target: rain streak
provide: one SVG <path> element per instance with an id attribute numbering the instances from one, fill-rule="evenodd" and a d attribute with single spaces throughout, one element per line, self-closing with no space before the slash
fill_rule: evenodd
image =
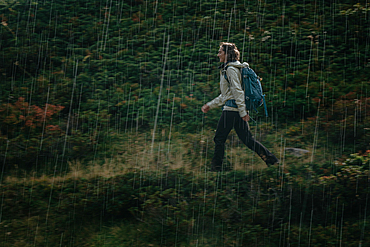
<path id="1" fill-rule="evenodd" d="M 370 39 L 370 2 L 362 0 L 315 0 L 200 0 L 0 0 L 0 246 L 216 246 L 254 247 L 295 246 L 370 246 L 369 224 L 370 218 Z M 256 92 L 251 84 L 259 82 L 264 96 L 249 108 L 252 97 L 247 92 Z M 243 68 L 253 69 L 257 77 L 244 74 Z"/>

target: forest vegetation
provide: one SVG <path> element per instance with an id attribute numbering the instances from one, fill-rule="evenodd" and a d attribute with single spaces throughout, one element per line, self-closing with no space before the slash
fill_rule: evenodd
<path id="1" fill-rule="evenodd" d="M 0 150 L 1 178 L 0 242 L 2 246 L 298 246 L 370 246 L 369 226 L 370 144 L 370 6 L 367 1 L 254 0 L 250 1 L 197 0 L 77 0 L 0 0 Z M 250 114 L 258 121 L 250 124 L 254 136 L 275 153 L 281 161 L 280 165 L 268 167 L 239 141 L 233 131 L 226 142 L 226 171 L 212 174 L 208 169 L 213 150 L 213 137 L 221 109 L 204 114 L 199 108 L 219 94 L 219 63 L 216 55 L 221 41 L 235 42 L 241 52 L 241 61 L 248 62 L 262 79 L 269 117 L 262 111 Z M 307 149 L 310 153 L 297 157 L 286 151 L 286 147 Z"/>

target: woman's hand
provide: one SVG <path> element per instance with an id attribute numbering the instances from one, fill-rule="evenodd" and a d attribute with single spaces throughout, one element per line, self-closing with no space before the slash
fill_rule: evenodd
<path id="1" fill-rule="evenodd" d="M 251 119 L 250 118 L 248 114 L 243 117 L 242 118 L 242 119 L 247 122 Z"/>
<path id="2" fill-rule="evenodd" d="M 203 105 L 201 109 L 203 113 L 207 113 L 209 111 L 210 107 L 206 104 L 204 105 Z"/>

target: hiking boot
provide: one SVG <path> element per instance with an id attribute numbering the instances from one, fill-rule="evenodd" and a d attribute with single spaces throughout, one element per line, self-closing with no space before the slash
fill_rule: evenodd
<path id="1" fill-rule="evenodd" d="M 270 156 L 266 159 L 264 160 L 267 166 L 272 166 L 280 163 L 279 159 L 273 155 L 271 156 Z"/>
<path id="2" fill-rule="evenodd" d="M 216 160 L 212 160 L 211 165 L 210 171 L 213 172 L 217 172 L 222 171 L 222 161 L 221 163 L 219 162 L 214 161 Z"/>
<path id="3" fill-rule="evenodd" d="M 218 172 L 222 171 L 222 165 L 216 165 L 212 164 L 211 167 L 210 171 L 213 172 Z"/>

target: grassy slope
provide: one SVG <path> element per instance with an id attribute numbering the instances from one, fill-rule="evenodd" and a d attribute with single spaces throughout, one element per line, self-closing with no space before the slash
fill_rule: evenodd
<path id="1" fill-rule="evenodd" d="M 52 246 L 58 243 L 71 244 L 78 246 L 127 246 L 131 243 L 140 246 L 162 246 L 160 245 L 173 246 L 176 241 L 181 246 L 197 245 L 202 246 L 213 246 L 213 242 L 224 243 L 228 246 L 232 246 L 232 241 L 226 239 L 231 237 L 241 244 L 246 236 L 253 236 L 256 241 L 270 241 L 272 246 L 277 243 L 270 238 L 280 233 L 280 229 L 270 229 L 269 236 L 261 237 L 264 227 L 258 228 L 258 221 L 252 223 L 254 233 L 245 233 L 245 226 L 240 226 L 240 235 L 236 236 L 225 230 L 219 237 L 220 228 L 225 222 L 214 223 L 211 229 L 200 228 L 200 223 L 190 226 L 191 232 L 185 233 L 186 237 L 176 240 L 175 233 L 184 234 L 167 222 L 172 218 L 164 217 L 166 224 L 149 220 L 154 215 L 149 214 L 142 218 L 134 211 L 125 214 L 107 212 L 104 206 L 107 202 L 101 198 L 103 194 L 110 198 L 115 189 L 109 187 L 110 181 L 118 181 L 131 174 L 148 174 L 153 173 L 154 177 L 166 177 L 169 173 L 175 176 L 185 175 L 184 181 L 208 179 L 210 188 L 218 176 L 214 173 L 207 173 L 205 169 L 209 163 L 213 149 L 213 130 L 204 130 L 202 134 L 181 134 L 174 132 L 170 141 L 163 133 L 151 147 L 151 133 L 136 133 L 134 130 L 125 134 L 117 135 L 111 144 L 105 158 L 100 157 L 87 163 L 82 160 L 70 161 L 68 172 L 60 174 L 59 170 L 45 170 L 42 176 L 31 171 L 21 174 L 17 171 L 4 177 L 5 201 L 16 206 L 14 210 L 3 205 L 2 242 L 5 246 Z M 284 147 L 295 144 L 299 138 L 283 129 L 278 130 L 267 126 L 251 126 L 255 136 L 283 160 L 282 166 L 266 169 L 266 165 L 240 142 L 234 132 L 229 135 L 226 148 L 228 159 L 239 176 L 246 176 L 253 186 L 263 186 L 257 176 L 275 177 L 269 174 L 273 170 L 281 175 L 299 167 L 312 166 L 312 161 L 316 164 L 324 164 L 333 159 L 333 152 L 324 148 L 318 148 L 312 157 L 312 145 L 308 137 L 300 143 L 301 147 L 308 147 L 311 153 L 299 158 L 290 155 L 284 151 Z M 85 189 L 90 186 L 99 200 L 96 205 L 88 199 L 91 192 Z M 308 237 L 308 225 L 303 225 L 301 231 L 302 236 Z M 332 231 L 328 223 L 324 230 L 315 228 L 317 232 Z M 220 210 L 225 213 L 229 210 L 220 203 Z M 186 214 L 185 220 L 196 220 L 193 216 Z M 271 209 L 266 208 L 261 211 L 266 214 L 272 213 Z M 305 176 L 306 171 L 298 171 L 298 176 Z M 126 177 L 121 183 L 131 186 Z M 225 185 L 235 186 L 231 179 Z M 206 197 L 212 199 L 212 194 L 207 192 Z M 20 207 L 17 203 L 22 203 L 23 209 L 15 210 Z M 151 206 L 158 210 L 165 210 L 157 206 Z M 176 183 L 168 189 L 177 188 Z M 232 176 L 233 171 L 224 173 Z M 99 197 L 99 186 L 102 192 Z M 299 232 L 298 228 L 291 233 Z M 286 225 L 282 225 L 286 232 Z M 125 197 L 135 196 L 129 194 Z"/>
<path id="2" fill-rule="evenodd" d="M 223 39 L 227 36 L 230 6 L 219 4 L 222 13 L 214 11 L 214 3 L 204 1 L 201 7 L 196 1 L 186 20 L 181 21 L 184 12 L 180 7 L 176 17 L 169 10 L 174 4 L 161 3 L 158 8 L 163 17 L 152 13 L 155 5 L 150 5 L 148 10 L 141 9 L 149 18 L 141 24 L 134 21 L 139 13 L 140 1 L 124 9 L 124 18 L 120 26 L 115 23 L 105 51 L 96 40 L 104 36 L 100 21 L 107 21 L 98 10 L 105 7 L 97 1 L 93 11 L 79 20 L 71 18 L 78 15 L 72 3 L 65 7 L 66 16 L 60 16 L 63 25 L 58 26 L 57 39 L 50 40 L 52 57 L 45 63 L 56 65 L 51 70 L 39 71 L 30 59 L 36 60 L 43 46 L 38 46 L 41 37 L 54 35 L 56 29 L 39 28 L 48 25 L 50 11 L 46 8 L 39 8 L 43 21 L 34 29 L 24 29 L 24 40 L 17 49 L 27 46 L 32 33 L 34 43 L 28 57 L 22 57 L 20 63 L 28 64 L 39 80 L 34 86 L 32 77 L 22 80 L 23 71 L 17 67 L 18 79 L 13 92 L 6 86 L 7 96 L 30 96 L 34 87 L 33 98 L 46 103 L 45 94 L 48 83 L 56 83 L 51 99 L 66 106 L 64 116 L 68 115 L 75 59 L 79 59 L 82 72 L 77 79 L 86 86 L 76 88 L 76 99 L 80 94 L 89 99 L 81 105 L 81 111 L 88 112 L 81 121 L 96 127 L 94 112 L 101 106 L 115 116 L 129 116 L 125 110 L 134 104 L 133 96 L 142 94 L 145 101 L 154 108 L 157 101 L 158 85 L 150 85 L 161 74 L 162 48 L 166 24 L 172 27 L 173 46 L 170 51 L 170 66 L 176 66 L 182 61 L 183 66 L 177 76 L 172 75 L 173 82 L 171 94 L 194 93 L 196 104 L 190 97 L 183 97 L 176 103 L 181 112 L 180 102 L 189 106 L 184 113 L 181 125 L 170 134 L 166 127 L 169 122 L 171 109 L 167 107 L 163 128 L 157 132 L 153 147 L 151 132 L 127 129 L 119 134 L 111 134 L 88 161 L 81 158 L 69 160 L 69 167 L 54 169 L 55 159 L 49 161 L 48 166 L 22 170 L 5 170 L 2 186 L 0 237 L 3 246 L 123 246 L 135 244 L 139 246 L 181 245 L 188 246 L 241 245 L 247 241 L 256 245 L 284 246 L 286 242 L 337 245 L 341 242 L 358 246 L 358 240 L 370 241 L 365 235 L 368 186 L 365 180 L 352 169 L 347 177 L 355 177 L 354 183 L 345 181 L 342 187 L 330 184 L 331 175 L 338 171 L 335 162 L 343 153 L 342 143 L 329 142 L 326 133 L 318 132 L 315 120 L 296 123 L 303 113 L 302 107 L 315 105 L 303 98 L 306 91 L 311 29 L 317 32 L 330 29 L 325 57 L 322 39 L 313 53 L 315 57 L 309 90 L 312 97 L 321 97 L 319 92 L 323 92 L 327 108 L 339 106 L 326 103 L 340 98 L 328 86 L 341 93 L 347 93 L 355 88 L 362 97 L 368 96 L 359 89 L 366 71 L 360 69 L 355 85 L 348 85 L 342 74 L 356 74 L 356 62 L 365 69 L 367 61 L 361 61 L 366 54 L 358 53 L 358 47 L 367 47 L 366 28 L 359 26 L 361 32 L 358 38 L 352 31 L 358 29 L 356 20 L 349 16 L 351 28 L 344 30 L 346 17 L 335 14 L 328 19 L 328 14 L 349 6 L 335 5 L 325 6 L 331 11 L 315 16 L 308 13 L 316 7 L 297 5 L 284 10 L 296 13 L 286 23 L 280 18 L 282 4 L 275 2 L 279 8 L 269 12 L 260 1 L 250 8 L 257 12 L 243 13 L 244 8 L 239 14 L 249 18 L 251 29 L 245 34 L 256 36 L 244 47 L 249 57 L 267 81 L 271 108 L 279 121 L 294 118 L 289 124 L 269 123 L 252 128 L 253 134 L 282 159 L 284 166 L 267 169 L 261 160 L 241 144 L 232 132 L 226 147 L 228 159 L 235 171 L 222 175 L 234 177 L 224 185 L 237 188 L 238 182 L 249 193 L 235 192 L 219 186 L 216 174 L 204 173 L 212 154 L 213 148 L 211 123 L 206 121 L 200 126 L 197 104 L 216 95 L 212 87 L 218 82 L 210 63 L 194 69 L 194 63 L 214 60 L 211 46 L 217 46 L 218 40 L 210 41 L 212 18 L 203 20 L 204 12 L 217 18 L 216 38 Z M 144 190 L 131 190 L 136 182 L 140 178 L 152 173 L 153 180 L 169 181 L 181 178 L 187 190 L 187 182 L 197 187 L 196 194 L 191 196 L 181 189 L 182 183 L 169 184 L 165 191 L 155 182 L 138 186 Z M 119 69 L 109 90 L 95 82 L 111 76 L 112 64 L 123 63 L 127 57 L 139 63 L 143 62 L 143 79 L 136 76 L 137 66 L 126 67 L 126 71 Z M 259 10 L 266 14 L 266 20 L 275 38 L 263 43 L 254 42 L 266 34 L 257 20 Z M 309 149 L 311 153 L 300 158 L 293 157 L 283 150 L 290 146 Z M 318 176 L 327 177 L 328 189 L 321 191 L 326 185 L 311 178 L 313 168 L 322 172 Z M 234 23 L 240 33 L 232 37 L 233 41 L 243 44 L 243 22 Z M 294 22 L 299 22 L 298 37 L 283 39 L 289 27 L 297 27 Z M 115 122 L 114 128 L 135 122 L 134 111 L 130 119 L 123 117 Z M 107 210 L 112 198 L 120 198 L 124 206 Z M 288 190 L 280 193 L 279 187 L 290 172 L 295 175 L 284 188 Z M 15 28 L 17 13 L 9 9 L 9 27 Z M 349 71 L 342 71 L 342 63 L 345 56 L 351 61 Z M 4 76 L 15 68 L 9 66 L 0 76 L 10 84 L 14 80 Z M 75 30 L 87 30 L 89 34 L 69 34 L 73 26 Z M 126 48 L 126 44 L 143 49 L 137 54 Z M 341 32 L 352 41 L 348 43 L 352 50 L 347 50 Z M 290 204 L 297 208 L 290 218 L 287 214 Z M 115 40 L 119 27 L 124 34 L 124 38 Z M 188 205 L 168 203 L 182 198 Z M 10 40 L 12 36 L 3 26 L 2 34 Z M 17 50 L 7 54 L 10 60 L 16 57 Z M 330 135 L 341 135 L 342 125 Z M 291 46 L 295 41 L 299 48 L 292 53 Z M 113 189 L 112 180 L 120 184 L 119 189 Z M 286 213 L 276 218 L 271 220 L 275 212 Z M 306 212 L 303 223 L 299 222 L 301 212 Z M 53 19 L 50 26 L 57 27 L 58 19 Z M 336 114 L 341 125 L 343 111 Z M 146 203 L 148 210 L 134 207 Z M 330 79 L 327 86 L 321 81 L 322 77 Z M 138 86 L 142 79 L 147 91 Z M 364 191 L 357 193 L 358 181 Z M 320 26 L 322 19 L 326 17 L 327 25 Z M 96 29 L 85 28 L 93 22 Z M 117 22 L 116 15 L 112 15 L 112 24 Z M 146 116 L 155 116 L 152 108 Z M 50 75 L 64 68 L 66 72 Z M 112 193 L 119 190 L 123 198 Z M 144 41 L 154 46 L 141 46 Z M 210 119 L 218 119 L 215 111 Z M 288 69 L 292 62 L 298 67 Z M 60 47 L 68 47 L 70 54 Z M 268 215 L 268 219 L 261 219 L 261 215 Z M 331 29 L 338 23 L 339 30 Z M 153 122 L 153 117 L 148 117 L 147 122 Z M 316 115 L 315 108 L 308 113 Z M 285 203 L 291 198 L 294 204 Z M 27 17 L 22 23 L 27 27 Z M 172 194 L 171 189 L 181 191 Z M 272 228 L 265 222 L 274 223 Z M 156 31 L 150 29 L 155 23 Z M 198 47 L 201 52 L 193 53 Z M 36 11 L 36 5 L 29 10 Z M 330 171 L 324 174 L 322 168 Z M 251 208 L 243 208 L 244 203 Z M 128 79 L 130 83 L 121 84 Z"/>

